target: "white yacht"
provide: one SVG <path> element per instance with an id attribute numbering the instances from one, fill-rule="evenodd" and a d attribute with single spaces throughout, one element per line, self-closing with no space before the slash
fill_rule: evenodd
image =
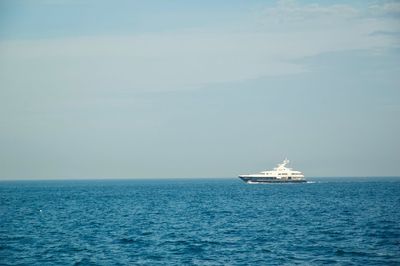
<path id="1" fill-rule="evenodd" d="M 299 171 L 295 171 L 290 168 L 285 167 L 290 162 L 286 158 L 284 161 L 271 171 L 263 171 L 257 174 L 253 174 L 239 175 L 240 179 L 247 183 L 299 183 L 308 182 L 304 178 L 303 173 Z"/>

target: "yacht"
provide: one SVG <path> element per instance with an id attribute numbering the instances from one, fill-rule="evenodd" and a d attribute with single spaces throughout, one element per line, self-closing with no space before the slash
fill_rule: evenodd
<path id="1" fill-rule="evenodd" d="M 285 167 L 290 161 L 286 159 L 271 171 L 263 171 L 259 173 L 255 174 L 251 174 L 239 175 L 240 179 L 247 183 L 302 183 L 307 182 L 304 177 L 303 173 L 299 171 L 295 171 L 290 168 Z"/>

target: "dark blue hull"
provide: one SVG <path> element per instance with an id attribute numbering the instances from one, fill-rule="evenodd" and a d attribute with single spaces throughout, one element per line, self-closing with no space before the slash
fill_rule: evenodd
<path id="1" fill-rule="evenodd" d="M 286 180 L 279 179 L 268 177 L 245 177 L 239 176 L 240 179 L 247 183 L 306 183 L 307 181 L 303 179 L 299 180 L 286 179 Z"/>

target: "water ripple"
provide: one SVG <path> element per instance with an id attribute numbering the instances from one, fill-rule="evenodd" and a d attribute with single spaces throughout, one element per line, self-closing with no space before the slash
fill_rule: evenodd
<path id="1" fill-rule="evenodd" d="M 163 265 L 167 264 L 180 265 L 319 265 L 324 264 L 347 265 L 400 265 L 400 257 L 400 182 L 319 182 L 308 184 L 267 186 L 247 185 L 237 180 L 196 180 L 190 181 L 166 180 L 157 182 L 153 181 L 8 182 L 0 183 L 0 265 L 111 265 Z"/>

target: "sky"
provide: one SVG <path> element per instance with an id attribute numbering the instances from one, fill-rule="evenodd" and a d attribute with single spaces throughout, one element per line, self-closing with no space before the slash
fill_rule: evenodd
<path id="1" fill-rule="evenodd" d="M 287 157 L 292 167 L 314 177 L 335 176 L 400 176 L 400 1 L 267 1 L 247 0 L 193 1 L 173 0 L 169 1 L 35 0 L 0 0 L 0 179 L 39 179 L 228 177 L 270 169 Z"/>

